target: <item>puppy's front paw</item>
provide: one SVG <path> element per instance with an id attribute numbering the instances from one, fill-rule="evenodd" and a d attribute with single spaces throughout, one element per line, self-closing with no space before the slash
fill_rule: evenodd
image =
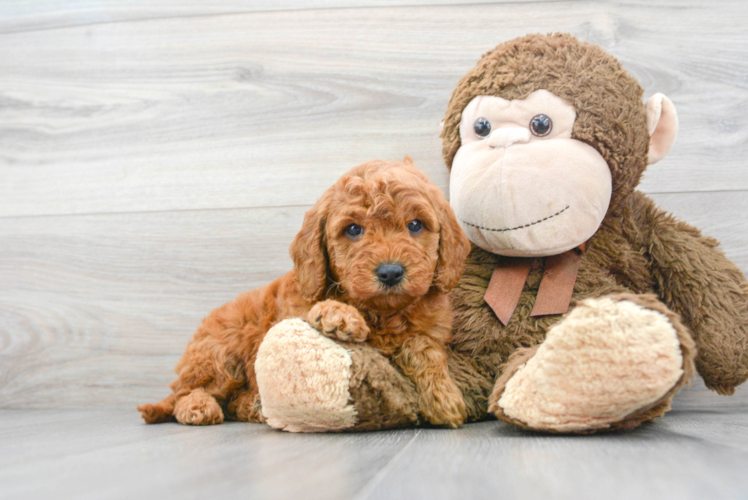
<path id="1" fill-rule="evenodd" d="M 467 417 L 467 412 L 463 397 L 456 385 L 450 380 L 451 383 L 437 385 L 430 391 L 421 395 L 419 401 L 420 412 L 430 424 L 455 428 L 461 427 Z"/>
<path id="2" fill-rule="evenodd" d="M 308 315 L 307 319 L 310 325 L 325 335 L 331 337 L 346 341 L 350 341 L 361 342 L 365 341 L 370 331 L 361 313 L 353 306 L 333 300 L 325 300 L 314 305 Z"/>

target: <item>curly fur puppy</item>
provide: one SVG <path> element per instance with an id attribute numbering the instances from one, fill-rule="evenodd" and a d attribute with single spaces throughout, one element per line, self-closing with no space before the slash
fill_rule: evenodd
<path id="1" fill-rule="evenodd" d="M 278 322 L 289 317 L 301 317 L 325 335 L 345 341 L 365 342 L 383 351 L 414 382 L 419 394 L 419 408 L 424 418 L 434 425 L 459 426 L 467 416 L 462 395 L 448 374 L 445 345 L 451 339 L 452 311 L 448 291 L 458 283 L 470 245 L 439 189 L 405 157 L 404 162 L 371 161 L 353 168 L 326 192 L 305 217 L 302 228 L 290 247 L 295 269 L 267 286 L 240 295 L 237 299 L 213 311 L 201 325 L 175 369 L 179 378 L 170 385 L 174 393 L 159 403 L 142 405 L 138 408 L 147 424 L 172 420 L 192 425 L 219 424 L 225 418 L 253 422 L 263 421 L 254 368 L 257 351 L 267 331 Z"/>

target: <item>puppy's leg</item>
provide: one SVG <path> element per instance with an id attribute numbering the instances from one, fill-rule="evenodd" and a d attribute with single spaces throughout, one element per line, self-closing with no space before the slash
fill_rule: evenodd
<path id="1" fill-rule="evenodd" d="M 233 420 L 256 423 L 264 423 L 265 419 L 262 414 L 262 410 L 259 392 L 256 390 L 246 390 L 241 392 L 232 399 L 227 406 L 227 412 L 226 417 Z"/>
<path id="2" fill-rule="evenodd" d="M 209 394 L 202 388 L 198 388 L 193 390 L 187 395 L 179 399 L 174 408 L 174 416 L 179 423 L 189 425 L 208 425 L 219 424 L 223 422 L 224 415 L 222 410 L 215 398 Z"/>
<path id="3" fill-rule="evenodd" d="M 137 407 L 137 411 L 141 412 L 142 418 L 149 424 L 167 422 L 173 420 L 174 405 L 176 400 L 176 394 L 171 394 L 159 403 L 153 404 L 145 404 Z"/>
<path id="4" fill-rule="evenodd" d="M 224 343 L 201 328 L 193 340 L 189 343 L 176 368 L 179 377 L 169 385 L 174 393 L 156 405 L 147 404 L 137 407 L 147 423 L 167 422 L 174 419 L 183 424 L 202 425 L 222 423 L 224 416 L 220 405 L 231 399 L 236 391 L 247 384 L 247 375 L 245 365 L 237 355 Z"/>
<path id="5" fill-rule="evenodd" d="M 415 382 L 419 398 L 419 409 L 421 413 L 431 424 L 441 425 L 455 428 L 461 426 L 467 416 L 466 406 L 460 391 L 449 375 L 447 364 L 447 355 L 445 346 L 424 335 L 409 337 L 402 346 L 394 360 L 400 367 L 405 375 Z"/>
<path id="6" fill-rule="evenodd" d="M 323 334 L 329 337 L 347 341 L 364 342 L 368 336 L 370 331 L 365 320 L 359 311 L 353 306 L 334 300 L 325 300 L 314 305 L 308 314 L 307 319 L 308 323 Z"/>

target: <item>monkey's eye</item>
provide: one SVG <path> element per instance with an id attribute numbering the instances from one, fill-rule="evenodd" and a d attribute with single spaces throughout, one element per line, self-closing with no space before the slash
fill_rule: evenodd
<path id="1" fill-rule="evenodd" d="M 490 134 L 491 130 L 491 125 L 489 121 L 485 118 L 481 117 L 476 120 L 474 124 L 474 130 L 477 136 L 481 138 L 485 138 Z"/>
<path id="2" fill-rule="evenodd" d="M 530 129 L 533 135 L 540 137 L 546 136 L 551 132 L 553 124 L 551 118 L 546 115 L 542 114 L 538 114 L 531 119 L 530 124 Z"/>
<path id="3" fill-rule="evenodd" d="M 407 226 L 408 230 L 413 234 L 417 234 L 418 233 L 422 230 L 423 226 L 422 222 L 419 220 L 412 220 Z"/>
<path id="4" fill-rule="evenodd" d="M 344 230 L 345 234 L 350 238 L 355 239 L 362 235 L 364 231 L 363 227 L 356 224 L 349 224 Z"/>

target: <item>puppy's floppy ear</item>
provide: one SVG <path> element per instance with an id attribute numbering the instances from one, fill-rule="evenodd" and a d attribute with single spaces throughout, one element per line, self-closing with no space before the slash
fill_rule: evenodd
<path id="1" fill-rule="evenodd" d="M 325 228 L 327 216 L 328 196 L 327 192 L 305 215 L 301 230 L 296 236 L 291 245 L 289 251 L 294 263 L 300 292 L 304 298 L 310 302 L 316 302 L 323 296 L 327 283 L 328 256 L 326 247 Z"/>
<path id="2" fill-rule="evenodd" d="M 434 188 L 437 192 L 432 196 L 439 219 L 440 228 L 439 254 L 434 279 L 434 284 L 440 292 L 447 293 L 459 283 L 464 267 L 464 263 L 471 248 L 469 240 L 457 221 L 451 208 L 438 189 Z"/>

